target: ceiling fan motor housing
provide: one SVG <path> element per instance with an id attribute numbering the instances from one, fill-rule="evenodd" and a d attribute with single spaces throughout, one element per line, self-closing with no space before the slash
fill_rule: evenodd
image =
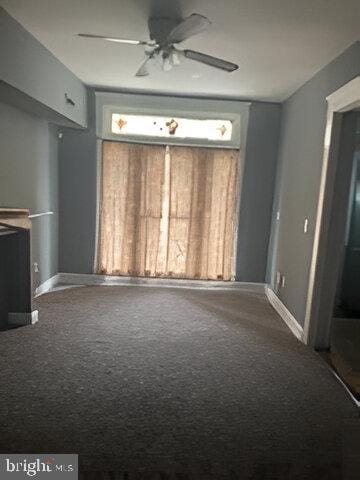
<path id="1" fill-rule="evenodd" d="M 155 41 L 158 45 L 167 45 L 167 38 L 170 33 L 182 20 L 178 18 L 160 17 L 151 17 L 148 22 L 149 31 L 151 40 Z"/>

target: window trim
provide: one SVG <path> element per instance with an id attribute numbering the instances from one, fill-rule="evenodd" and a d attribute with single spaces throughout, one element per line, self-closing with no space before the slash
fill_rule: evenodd
<path id="1" fill-rule="evenodd" d="M 238 149 L 243 146 L 243 136 L 244 128 L 247 124 L 247 118 L 244 119 L 241 113 L 218 111 L 192 111 L 175 108 L 171 110 L 167 109 L 151 108 L 146 106 L 142 108 L 130 107 L 127 105 L 111 105 L 97 101 L 97 133 L 99 138 L 106 140 L 120 141 L 134 143 L 162 144 L 190 146 Z M 232 122 L 232 136 L 231 140 L 214 140 L 194 138 L 184 138 L 160 137 L 141 135 L 121 135 L 113 133 L 111 128 L 112 122 L 112 114 L 121 113 L 125 114 L 136 115 L 164 116 L 202 120 L 204 119 L 213 120 L 227 120 Z"/>

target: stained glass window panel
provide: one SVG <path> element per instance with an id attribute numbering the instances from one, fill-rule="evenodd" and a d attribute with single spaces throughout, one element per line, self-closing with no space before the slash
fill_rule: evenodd
<path id="1" fill-rule="evenodd" d="M 142 136 L 172 138 L 184 138 L 203 139 L 215 141 L 230 141 L 232 136 L 232 122 L 228 120 L 202 119 L 193 119 L 173 117 L 148 116 L 114 113 L 112 115 L 111 130 L 113 134 L 128 136 Z"/>

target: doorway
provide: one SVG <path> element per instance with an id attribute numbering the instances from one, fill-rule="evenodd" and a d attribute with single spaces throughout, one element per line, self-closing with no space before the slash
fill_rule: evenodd
<path id="1" fill-rule="evenodd" d="M 351 226 L 350 221 L 352 214 L 349 210 L 357 200 L 356 193 L 357 160 L 356 153 L 359 147 L 360 77 L 357 77 L 328 97 L 328 108 L 327 123 L 324 141 L 324 153 L 312 258 L 304 333 L 305 341 L 320 351 L 349 389 L 355 399 L 359 397 L 357 390 L 359 386 L 360 372 L 360 345 L 359 324 L 346 316 L 349 312 L 346 305 L 350 301 L 354 305 L 354 299 L 358 294 L 358 285 L 351 278 L 353 274 L 354 259 L 357 249 L 352 249 L 349 243 Z"/>
<path id="2" fill-rule="evenodd" d="M 328 107 L 324 140 L 323 158 L 313 245 L 306 306 L 304 330 L 304 341 L 318 350 L 328 351 L 330 347 L 330 337 L 334 306 L 343 250 L 346 226 L 346 217 L 351 180 L 353 155 L 356 148 L 356 116 L 359 112 L 360 104 L 360 77 L 356 77 L 327 97 Z"/>
<path id="3" fill-rule="evenodd" d="M 104 141 L 102 149 L 101 191 L 97 274 L 231 281 L 235 279 L 235 262 L 239 174 L 239 150 L 227 149 L 153 145 Z"/>
<path id="4" fill-rule="evenodd" d="M 339 273 L 330 338 L 329 360 L 340 376 L 350 389 L 357 400 L 360 401 L 360 291 L 359 287 L 360 273 L 360 112 L 357 121 L 356 149 L 353 158 L 352 172 L 347 213 L 346 232 Z"/>

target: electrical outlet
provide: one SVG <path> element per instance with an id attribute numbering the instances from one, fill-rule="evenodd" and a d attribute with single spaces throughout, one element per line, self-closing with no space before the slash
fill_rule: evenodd
<path id="1" fill-rule="evenodd" d="M 39 272 L 39 267 L 37 262 L 34 262 L 34 266 L 33 264 L 34 268 L 34 272 L 37 273 Z"/>
<path id="2" fill-rule="evenodd" d="M 303 230 L 305 234 L 308 232 L 308 226 L 309 222 L 308 218 L 305 218 L 304 223 L 304 225 Z"/>
<path id="3" fill-rule="evenodd" d="M 276 220 L 280 220 L 280 211 L 277 211 L 276 216 Z"/>
<path id="4" fill-rule="evenodd" d="M 286 280 L 285 275 L 282 275 L 281 278 L 281 288 L 284 288 L 286 283 Z"/>

